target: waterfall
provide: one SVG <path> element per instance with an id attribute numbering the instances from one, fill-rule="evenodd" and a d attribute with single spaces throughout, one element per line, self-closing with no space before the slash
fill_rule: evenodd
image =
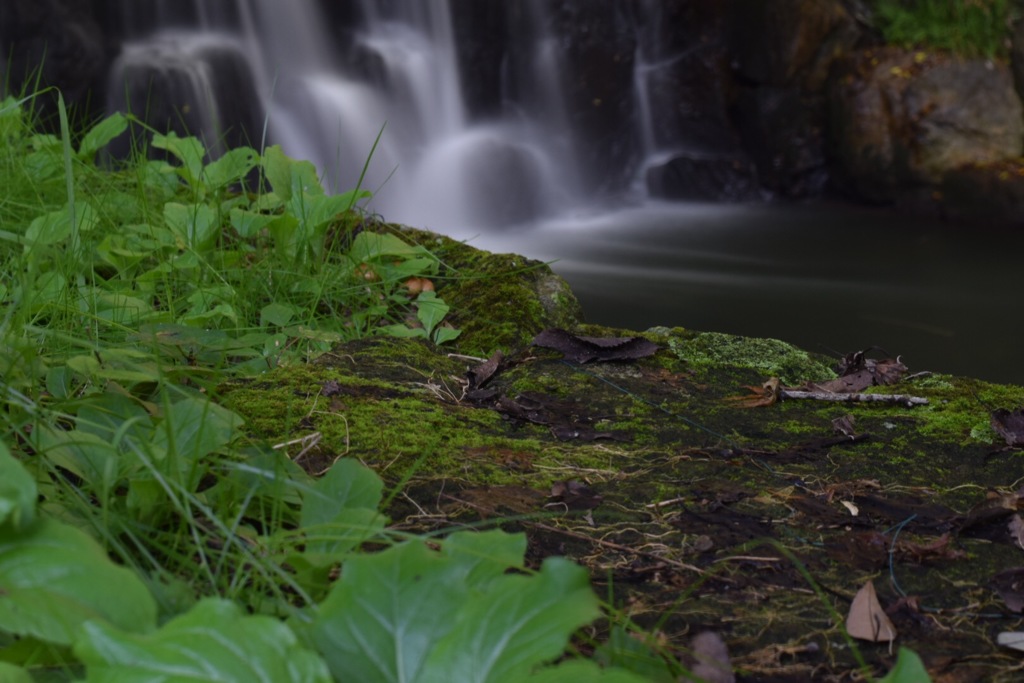
<path id="1" fill-rule="evenodd" d="M 354 188 L 369 158 L 363 186 L 375 193 L 368 208 L 390 220 L 436 228 L 491 228 L 527 223 L 553 212 L 588 205 L 624 188 L 640 173 L 642 155 L 654 154 L 658 145 L 649 104 L 655 101 L 649 81 L 625 88 L 626 105 L 608 95 L 593 96 L 584 87 L 605 77 L 600 64 L 587 73 L 588 54 L 572 46 L 568 33 L 580 17 L 549 0 L 470 6 L 458 0 L 352 0 L 340 18 L 317 0 L 156 0 L 146 5 L 124 1 L 120 28 L 125 46 L 110 75 L 110 109 L 133 109 L 155 125 L 201 136 L 212 151 L 234 144 L 281 144 L 289 155 L 314 161 L 331 190 Z M 635 37 L 621 53 L 650 71 L 653 61 L 642 56 Z M 653 31 L 658 13 L 642 11 L 648 18 L 627 31 Z M 466 17 L 483 16 L 500 30 L 488 35 Z M 617 62 L 617 72 L 633 68 Z"/>

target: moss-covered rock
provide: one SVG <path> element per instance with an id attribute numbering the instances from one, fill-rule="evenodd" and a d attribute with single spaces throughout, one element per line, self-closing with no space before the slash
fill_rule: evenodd
<path id="1" fill-rule="evenodd" d="M 922 620 L 913 608 L 893 613 L 902 642 L 933 661 L 970 661 L 991 681 L 1000 666 L 985 624 L 958 617 L 959 610 L 992 612 L 1002 607 L 986 584 L 994 572 L 1020 563 L 1003 521 L 977 525 L 954 539 L 942 535 L 962 527 L 965 514 L 991 490 L 1015 489 L 1024 473 L 1020 452 L 1004 450 L 989 424 L 991 409 L 1024 405 L 1024 389 L 947 376 L 921 376 L 875 390 L 927 397 L 925 406 L 788 400 L 763 408 L 742 408 L 729 399 L 775 375 L 790 384 L 832 376 L 824 360 L 783 342 L 665 327 L 642 333 L 662 349 L 638 361 L 579 365 L 565 362 L 554 352 L 527 347 L 532 334 L 552 324 L 592 336 L 623 336 L 637 333 L 581 325 L 575 300 L 544 266 L 512 255 L 489 255 L 428 233 L 405 233 L 430 242 L 447 267 L 443 291 L 465 331 L 460 350 L 485 355 L 502 348 L 510 355 L 485 387 L 494 393 L 482 398 L 470 394 L 465 372 L 477 362 L 415 340 L 372 339 L 343 344 L 311 364 L 279 368 L 256 380 L 237 380 L 221 388 L 226 405 L 244 416 L 252 437 L 282 443 L 319 433 L 315 447 L 293 446 L 289 454 L 310 472 L 321 472 L 337 457 L 355 457 L 372 466 L 400 493 L 389 511 L 397 522 L 432 531 L 496 516 L 530 531 L 532 557 L 566 553 L 590 567 L 595 581 L 639 622 L 659 627 L 673 648 L 691 631 L 711 628 L 725 635 L 737 665 L 756 676 L 789 671 L 791 681 L 850 671 L 856 662 L 842 642 L 840 619 L 863 582 L 886 572 L 925 607 L 951 610 Z M 860 649 L 878 675 L 892 665 L 885 648 L 864 643 Z M 582 482 L 594 495 L 552 495 L 552 484 Z M 894 605 L 900 594 L 880 579 L 876 583 L 884 606 Z M 507 401 L 536 407 L 528 419 L 511 419 Z M 855 437 L 837 434 L 832 421 L 853 415 Z M 788 664 L 763 657 L 780 646 L 799 653 Z M 828 593 L 817 595 L 795 565 L 797 560 Z M 933 621 L 956 637 L 939 638 Z"/>

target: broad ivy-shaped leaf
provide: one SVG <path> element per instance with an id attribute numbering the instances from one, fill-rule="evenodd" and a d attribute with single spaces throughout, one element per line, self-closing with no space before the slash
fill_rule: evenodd
<path id="1" fill-rule="evenodd" d="M 583 660 L 577 660 L 562 664 L 556 667 L 546 668 L 531 676 L 520 679 L 524 683 L 650 683 L 653 680 L 623 669 L 602 669 L 592 662 Z"/>
<path id="2" fill-rule="evenodd" d="M 65 241 L 71 236 L 72 226 L 70 206 L 66 204 L 63 208 L 37 217 L 31 222 L 25 233 L 25 253 L 29 252 L 34 246 L 52 245 Z M 100 222 L 99 216 L 89 203 L 83 202 L 77 202 L 75 208 L 75 218 L 80 232 L 87 232 L 94 229 Z"/>
<path id="3" fill-rule="evenodd" d="M 492 587 L 505 579 L 506 569 L 522 567 L 526 536 L 496 531 L 480 533 L 465 532 L 454 534 L 444 541 L 440 552 L 430 550 L 421 542 L 408 542 L 373 555 L 358 555 L 345 563 L 342 575 L 323 604 L 311 630 L 313 641 L 326 658 L 336 680 L 355 680 L 364 683 L 409 683 L 421 681 L 426 660 L 433 660 L 437 646 L 454 629 L 459 628 L 460 615 L 478 601 L 489 595 Z M 551 649 L 560 652 L 565 644 L 563 637 Z M 439 680 L 462 681 L 458 676 L 443 678 Z"/>
<path id="4" fill-rule="evenodd" d="M 590 587 L 586 570 L 562 558 L 548 558 L 535 576 L 507 575 L 492 581 L 485 594 L 465 603 L 454 616 L 456 625 L 432 650 L 418 683 L 446 683 L 453 680 L 462 683 L 517 683 L 525 679 L 530 670 L 563 654 L 572 632 L 599 617 L 598 601 Z"/>
<path id="5" fill-rule="evenodd" d="M 243 419 L 235 413 L 207 399 L 188 396 L 170 405 L 155 432 L 153 442 L 163 452 L 176 454 L 184 468 L 190 467 L 193 463 L 225 446 L 232 441 L 243 423 Z"/>
<path id="6" fill-rule="evenodd" d="M 255 167 L 259 160 L 257 153 L 251 147 L 240 147 L 226 152 L 223 156 L 207 165 L 203 171 L 205 183 L 212 189 L 217 189 L 234 182 L 238 181 L 244 177 Z"/>
<path id="7" fill-rule="evenodd" d="M 115 113 L 105 118 L 92 127 L 83 137 L 79 145 L 78 157 L 89 163 L 93 162 L 98 152 L 111 141 L 126 131 L 128 124 L 127 118 L 122 113 Z"/>
<path id="8" fill-rule="evenodd" d="M 92 538 L 77 528 L 44 518 L 24 533 L 17 533 L 7 527 L 0 528 L 0 630 L 20 636 L 33 636 L 49 642 L 65 645 L 71 644 L 79 627 L 88 620 L 104 620 L 126 630 L 142 632 L 155 628 L 157 608 L 154 601 L 141 580 L 128 569 L 115 565 Z"/>
<path id="9" fill-rule="evenodd" d="M 337 559 L 384 527 L 385 519 L 378 511 L 382 496 L 383 484 L 378 475 L 355 460 L 343 458 L 335 462 L 326 474 L 316 482 L 304 498 L 300 521 L 301 526 L 309 536 L 306 548 L 307 553 L 329 555 Z"/>
<path id="10" fill-rule="evenodd" d="M 206 204 L 198 204 L 190 206 L 172 202 L 168 202 L 164 207 L 164 218 L 169 228 L 180 240 L 182 245 L 200 251 L 208 250 L 214 246 L 220 231 L 220 227 L 215 210 Z"/>
<path id="11" fill-rule="evenodd" d="M 270 617 L 245 615 L 238 606 L 226 600 L 206 599 L 198 603 L 188 612 L 173 619 L 157 631 L 147 634 L 129 633 L 95 621 L 85 625 L 82 637 L 75 643 L 74 652 L 87 666 L 86 683 L 193 683 L 197 681 L 217 681 L 223 683 L 331 683 L 330 675 L 322 659 L 300 645 L 293 631 L 281 621 Z"/>
<path id="12" fill-rule="evenodd" d="M 177 158 L 183 164 L 175 170 L 190 186 L 197 187 L 203 168 L 203 161 L 206 151 L 202 143 L 196 137 L 188 137 L 182 138 L 172 131 L 165 135 L 157 134 L 153 136 L 152 143 L 153 148 L 165 150 Z"/>
<path id="13" fill-rule="evenodd" d="M 342 681 L 411 683 L 418 680 L 420 670 L 437 640 L 453 628 L 453 612 L 465 600 L 468 589 L 462 580 L 466 575 L 466 568 L 455 559 L 430 550 L 423 543 L 409 542 L 376 554 L 355 556 L 345 563 L 342 577 L 323 604 L 312 629 L 313 640 L 319 652 L 323 654 L 336 680 Z M 457 676 L 446 681 L 458 681 Z"/>
<path id="14" fill-rule="evenodd" d="M 20 462 L 11 455 L 5 444 L 0 441 L 0 528 L 9 529 L 16 533 L 28 528 L 35 520 L 37 489 L 35 480 L 25 469 Z"/>

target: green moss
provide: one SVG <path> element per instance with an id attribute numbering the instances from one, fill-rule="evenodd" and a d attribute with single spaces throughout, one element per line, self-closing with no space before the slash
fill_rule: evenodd
<path id="1" fill-rule="evenodd" d="M 825 362 L 790 344 L 779 340 L 755 338 L 712 332 L 693 333 L 688 331 L 682 335 L 674 335 L 668 338 L 668 346 L 680 358 L 688 362 L 695 371 L 700 371 L 728 366 L 750 369 L 763 374 L 765 379 L 772 376 L 779 377 L 785 384 L 795 384 L 805 381 L 821 381 L 834 378 L 835 374 Z"/>
<path id="2" fill-rule="evenodd" d="M 456 343 L 460 351 L 468 354 L 488 356 L 496 350 L 510 352 L 526 347 L 537 333 L 548 327 L 571 329 L 581 322 L 582 310 L 575 296 L 562 278 L 553 273 L 546 264 L 514 254 L 492 254 L 430 232 L 401 227 L 401 237 L 430 249 L 445 266 L 437 293 L 452 307 L 448 321 L 463 331 Z"/>

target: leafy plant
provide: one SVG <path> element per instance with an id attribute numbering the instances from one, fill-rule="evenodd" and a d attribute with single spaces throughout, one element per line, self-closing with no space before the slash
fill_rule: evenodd
<path id="1" fill-rule="evenodd" d="M 1012 6 L 1009 0 L 977 0 L 969 3 L 945 0 L 873 0 L 872 5 L 878 26 L 888 42 L 910 48 L 919 47 L 948 50 L 968 57 L 981 56 L 992 58 L 1005 56 L 1007 38 L 1011 17 Z"/>

